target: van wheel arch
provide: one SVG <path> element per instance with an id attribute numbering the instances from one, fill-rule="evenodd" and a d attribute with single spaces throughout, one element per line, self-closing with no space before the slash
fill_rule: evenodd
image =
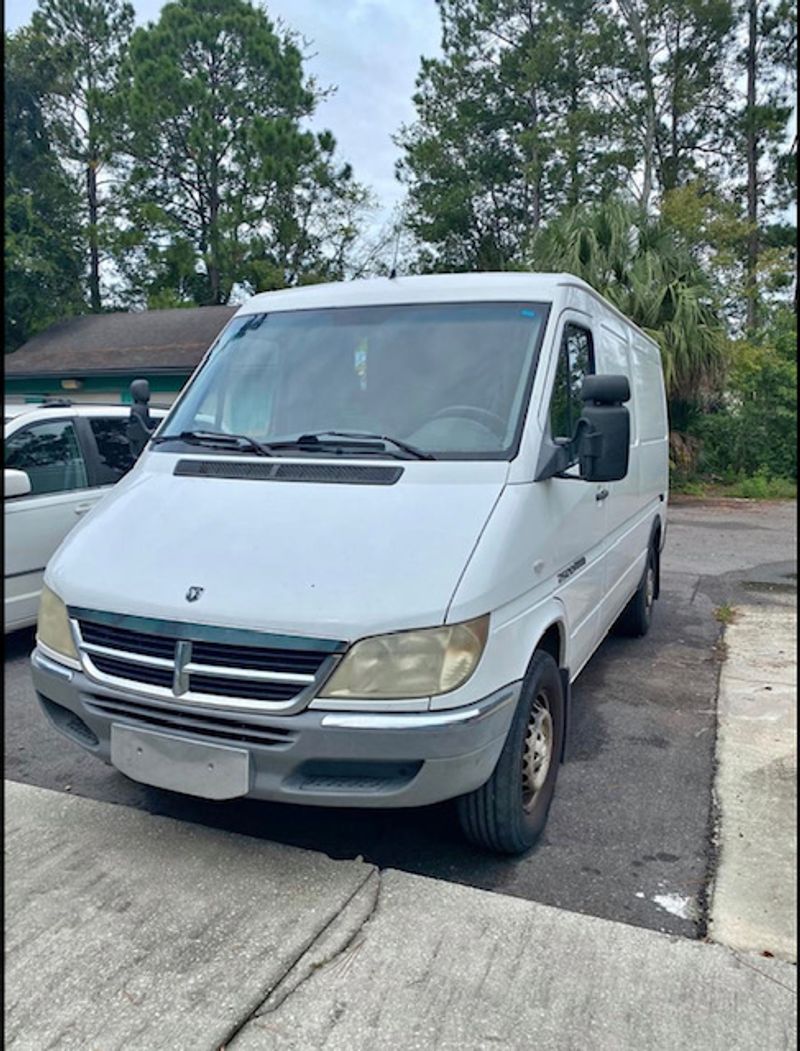
<path id="1" fill-rule="evenodd" d="M 565 650 L 565 645 L 564 641 L 565 637 L 562 624 L 558 621 L 554 621 L 545 631 L 539 639 L 531 656 L 531 661 L 536 652 L 542 650 L 550 654 L 553 658 L 558 666 L 562 667 Z"/>
<path id="2" fill-rule="evenodd" d="M 660 594 L 660 575 L 661 553 L 662 523 L 658 515 L 654 522 L 651 530 L 650 545 L 654 555 L 655 561 L 655 576 L 654 599 L 658 598 Z"/>
<path id="3" fill-rule="evenodd" d="M 555 620 L 540 637 L 535 647 L 526 670 L 526 676 L 537 653 L 542 652 L 548 653 L 554 660 L 557 665 L 562 685 L 564 708 L 564 728 L 558 758 L 560 764 L 564 762 L 571 718 L 571 687 L 569 669 L 565 666 L 566 632 L 563 623 Z"/>

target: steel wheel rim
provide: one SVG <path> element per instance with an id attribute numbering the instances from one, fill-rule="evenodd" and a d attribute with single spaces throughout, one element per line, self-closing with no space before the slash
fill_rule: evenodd
<path id="1" fill-rule="evenodd" d="M 540 692 L 536 697 L 532 705 L 526 732 L 523 754 L 522 769 L 523 806 L 526 811 L 530 810 L 547 778 L 552 763 L 553 747 L 553 722 L 549 699 L 546 693 Z"/>
<path id="2" fill-rule="evenodd" d="M 652 608 L 654 602 L 655 592 L 655 571 L 651 562 L 647 568 L 645 584 L 645 604 L 648 611 Z"/>

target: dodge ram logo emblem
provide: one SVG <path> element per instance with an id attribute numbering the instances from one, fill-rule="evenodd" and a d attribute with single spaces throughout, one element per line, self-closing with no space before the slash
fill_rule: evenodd
<path id="1" fill-rule="evenodd" d="M 198 600 L 204 592 L 204 588 L 196 586 L 192 586 L 187 590 L 185 598 L 189 602 L 194 602 Z"/>

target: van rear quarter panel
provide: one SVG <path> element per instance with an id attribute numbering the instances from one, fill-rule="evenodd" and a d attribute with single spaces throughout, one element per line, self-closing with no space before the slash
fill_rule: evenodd
<path id="1" fill-rule="evenodd" d="M 601 621 L 605 635 L 637 586 L 643 572 L 654 521 L 665 516 L 668 484 L 668 441 L 665 394 L 659 349 L 632 325 L 613 324 L 606 318 L 603 328 L 601 371 L 624 372 L 629 378 L 630 388 L 631 440 L 629 473 L 625 479 L 610 484 L 607 505 L 608 550 L 606 557 L 606 585 Z"/>

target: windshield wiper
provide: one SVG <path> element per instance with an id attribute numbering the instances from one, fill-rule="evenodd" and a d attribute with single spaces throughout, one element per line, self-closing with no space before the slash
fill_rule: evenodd
<path id="1" fill-rule="evenodd" d="M 178 434 L 170 434 L 160 435 L 152 439 L 152 444 L 157 444 L 169 441 L 182 441 L 189 444 L 212 446 L 229 449 L 233 446 L 238 450 L 244 452 L 251 452 L 257 455 L 264 456 L 270 455 L 272 451 L 271 446 L 256 441 L 248 436 L 228 433 L 208 431 L 183 431 Z"/>
<path id="2" fill-rule="evenodd" d="M 320 432 L 302 434 L 298 438 L 284 441 L 277 441 L 270 444 L 270 449 L 279 449 L 313 447 L 320 445 L 332 445 L 341 446 L 348 444 L 355 447 L 360 446 L 363 442 L 376 441 L 391 444 L 411 458 L 429 460 L 435 460 L 435 456 L 399 439 L 377 433 L 331 430 L 318 431 Z M 349 439 L 349 442 L 339 442 L 334 439 Z M 334 438 L 333 442 L 326 441 L 327 437 Z"/>

